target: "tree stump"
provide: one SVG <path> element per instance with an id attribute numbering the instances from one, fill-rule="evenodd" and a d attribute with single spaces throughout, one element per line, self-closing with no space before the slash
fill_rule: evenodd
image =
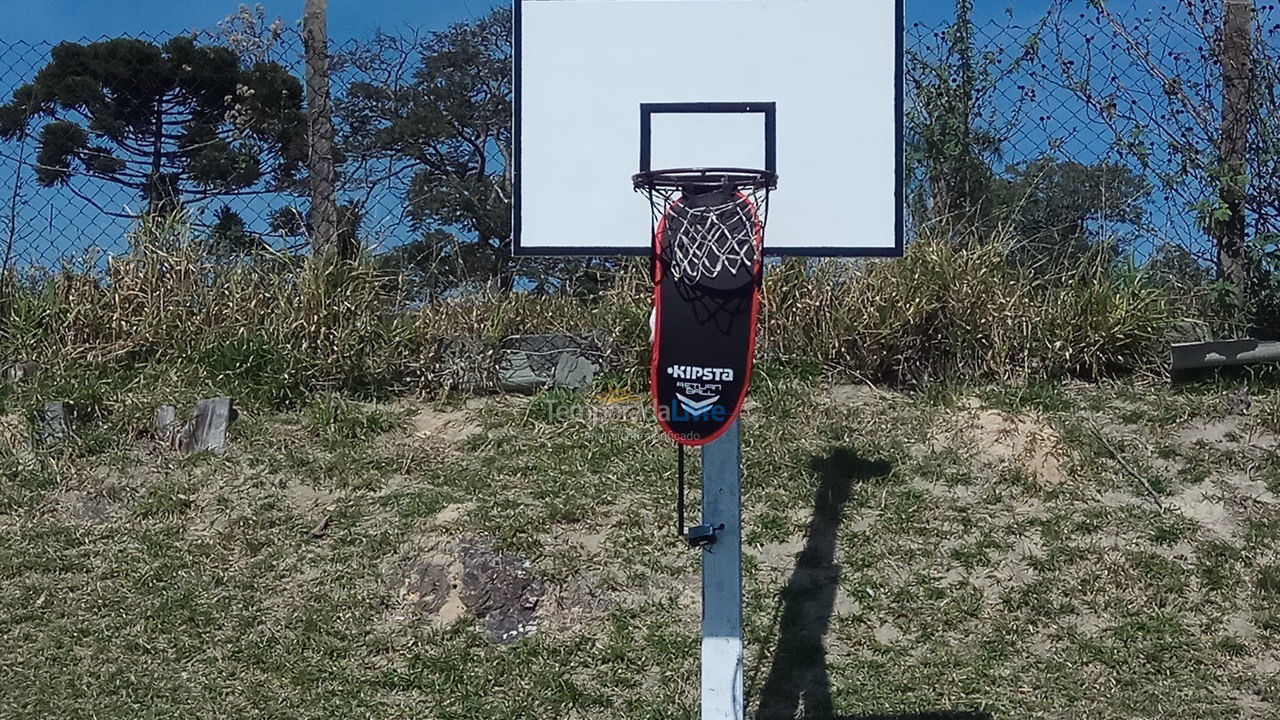
<path id="1" fill-rule="evenodd" d="M 231 398 L 221 397 L 203 400 L 197 403 L 193 418 L 184 428 L 179 439 L 178 448 L 185 455 L 206 451 L 221 453 L 225 451 L 227 440 L 227 428 L 234 418 L 234 410 Z"/>

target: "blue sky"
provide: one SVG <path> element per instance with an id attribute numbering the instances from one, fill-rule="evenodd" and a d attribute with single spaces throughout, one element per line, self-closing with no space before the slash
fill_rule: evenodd
<path id="1" fill-rule="evenodd" d="M 240 0 L 119 0 L 112 2 L 97 0 L 0 0 L 0 8 L 4 8 L 5 23 L 0 28 L 0 38 L 7 40 L 56 41 L 90 36 L 127 34 L 141 31 L 169 33 L 211 28 L 239 7 Z M 330 0 L 331 33 L 335 39 L 364 36 L 376 29 L 407 25 L 430 28 L 438 28 L 484 15 L 496 2 L 489 0 Z M 279 17 L 295 23 L 301 16 L 303 0 L 274 0 L 261 3 L 269 17 Z"/>
<path id="2" fill-rule="evenodd" d="M 242 4 L 237 0 L 119 0 L 112 2 L 97 0 L 0 0 L 5 20 L 0 30 L 0 40 L 53 41 L 101 35 L 114 35 L 140 32 L 175 32 L 211 28 Z M 504 0 L 330 0 L 331 35 L 336 39 L 367 36 L 372 30 L 406 25 L 429 28 L 438 28 L 480 16 Z M 1015 22 L 1029 22 L 1041 16 L 1050 0 L 976 0 L 978 19 L 1003 17 L 1011 8 Z M 908 22 L 935 23 L 951 16 L 953 5 L 952 0 L 907 0 Z M 271 0 L 262 3 L 268 15 L 295 22 L 301 16 L 302 0 Z M 1159 5 L 1155 0 L 1132 0 L 1138 5 Z"/>

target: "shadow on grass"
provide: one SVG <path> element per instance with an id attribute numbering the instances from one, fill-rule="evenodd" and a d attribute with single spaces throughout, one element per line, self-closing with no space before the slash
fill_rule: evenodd
<path id="1" fill-rule="evenodd" d="M 833 713 L 830 683 L 826 663 L 826 649 L 823 642 L 832 616 L 840 573 L 836 558 L 837 534 L 854 484 L 887 476 L 893 468 L 889 463 L 864 457 L 849 448 L 839 448 L 811 461 L 810 466 L 818 479 L 813 512 L 808 528 L 806 546 L 799 556 L 794 571 L 782 593 L 777 645 L 767 677 L 761 689 L 757 720 L 789 720 L 798 717 L 814 720 L 989 720 L 991 716 L 984 712 L 956 711 L 838 716 Z"/>

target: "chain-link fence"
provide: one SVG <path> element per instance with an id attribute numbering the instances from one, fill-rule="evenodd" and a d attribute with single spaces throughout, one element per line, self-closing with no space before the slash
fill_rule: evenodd
<path id="1" fill-rule="evenodd" d="M 1232 44 L 1221 0 L 1188 0 L 1164 4 L 1067 2 L 1055 3 L 1043 17 L 1027 25 L 1008 21 L 908 27 L 907 83 L 911 214 L 918 229 L 957 214 L 966 222 L 979 222 L 985 217 L 1012 224 L 1024 241 L 1048 253 L 1068 254 L 1099 243 L 1139 262 L 1174 263 L 1207 271 L 1216 266 L 1224 216 L 1234 213 L 1248 220 L 1238 233 L 1258 253 L 1274 252 L 1275 179 L 1273 146 L 1280 22 L 1276 4 L 1241 2 L 1234 9 L 1246 11 L 1242 36 Z M 1246 73 L 1233 111 L 1225 103 L 1224 80 L 1234 65 Z M 1224 183 L 1244 188 L 1243 208 L 1223 207 Z M 1245 139 L 1239 148 L 1240 167 L 1231 171 L 1227 144 L 1233 132 Z"/>
<path id="2" fill-rule="evenodd" d="M 907 26 L 907 117 L 912 231 L 963 212 L 997 215 L 1057 253 L 1102 243 L 1142 263 L 1180 252 L 1191 264 L 1214 264 L 1213 218 L 1220 217 L 1224 39 L 1218 1 L 1187 0 L 1153 11 L 1118 13 L 1083 2 L 1063 2 L 1033 25 L 1002 22 Z M 297 33 L 248 16 L 207 35 L 100 38 L 55 45 L 0 38 L 0 223 L 4 267 L 51 267 L 65 260 L 128 252 L 139 222 L 159 209 L 177 209 L 212 253 L 240 257 L 264 247 L 295 253 L 309 249 L 304 47 Z M 556 285 L 585 271 L 580 261 L 547 260 L 532 274 L 509 258 L 510 51 L 505 10 L 441 33 L 407 32 L 336 44 L 331 51 L 333 113 L 337 130 L 339 231 L 387 261 L 416 274 L 430 287 L 483 278 L 509 286 Z M 1274 212 L 1271 144 L 1278 13 L 1273 5 L 1262 5 L 1253 19 L 1248 164 L 1249 237 L 1266 244 Z"/>
<path id="3" fill-rule="evenodd" d="M 52 267 L 66 261 L 99 263 L 109 254 L 126 253 L 147 219 L 178 212 L 182 225 L 214 255 L 240 257 L 266 249 L 282 252 L 308 251 L 308 136 L 304 99 L 305 63 L 301 36 L 277 26 L 200 35 L 107 37 L 57 44 L 0 39 L 0 122 L 0 181 L 5 186 L 0 207 L 0 234 L 4 267 Z M 350 116 L 352 97 L 371 71 L 357 60 L 367 57 L 375 43 L 346 43 L 331 50 L 335 113 L 349 122 L 340 129 L 337 233 L 353 236 L 372 252 L 382 254 L 421 239 L 426 218 L 411 219 L 408 193 L 415 174 L 414 160 L 363 144 Z M 419 38 L 406 36 L 397 81 L 409 84 L 421 61 L 407 49 Z"/>

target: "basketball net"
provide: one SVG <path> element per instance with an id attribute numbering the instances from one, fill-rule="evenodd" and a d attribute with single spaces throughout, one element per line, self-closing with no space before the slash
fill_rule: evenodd
<path id="1" fill-rule="evenodd" d="M 687 287 L 701 286 L 708 290 L 736 288 L 756 280 L 756 269 L 763 250 L 763 237 L 768 211 L 769 188 L 761 187 L 707 189 L 651 187 L 647 189 L 653 214 L 654 232 L 659 250 L 655 259 L 678 284 Z"/>

